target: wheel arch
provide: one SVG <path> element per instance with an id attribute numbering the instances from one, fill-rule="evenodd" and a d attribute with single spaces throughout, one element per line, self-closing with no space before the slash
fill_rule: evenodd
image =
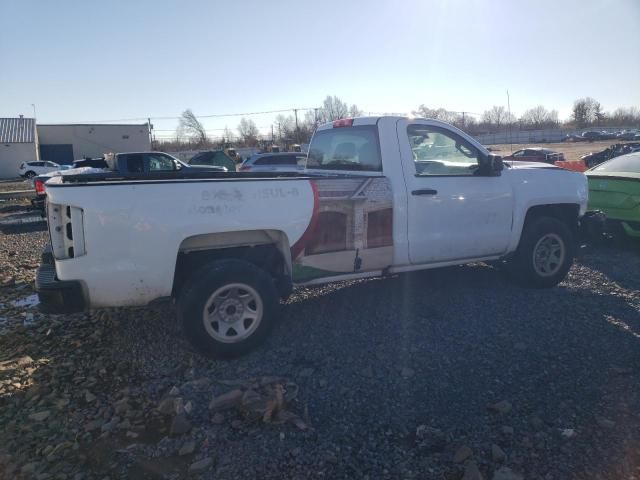
<path id="1" fill-rule="evenodd" d="M 534 219 L 545 216 L 558 219 L 567 225 L 575 236 L 577 234 L 580 205 L 576 203 L 552 203 L 550 204 L 544 204 L 532 205 L 528 207 L 524 216 L 514 230 L 518 234 L 514 236 L 513 249 L 517 248 L 520 242 L 525 226 Z"/>
<path id="2" fill-rule="evenodd" d="M 172 291 L 172 297 L 177 297 L 181 288 L 192 273 L 204 264 L 223 259 L 237 259 L 246 261 L 266 271 L 273 277 L 277 290 L 284 299 L 290 294 L 292 286 L 291 279 L 291 255 L 288 237 L 282 230 L 247 230 L 245 231 L 223 232 L 193 235 L 184 239 L 180 244 L 176 259 Z"/>

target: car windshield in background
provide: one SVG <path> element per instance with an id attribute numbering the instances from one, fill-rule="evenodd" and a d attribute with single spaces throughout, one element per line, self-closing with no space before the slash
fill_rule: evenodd
<path id="1" fill-rule="evenodd" d="M 611 172 L 617 172 L 640 173 L 640 152 L 620 156 L 599 165 L 592 169 L 592 171 Z"/>
<path id="2" fill-rule="evenodd" d="M 357 126 L 346 129 L 334 128 L 318 131 L 313 137 L 307 161 L 307 168 L 314 169 L 378 171 L 382 171 L 382 165 L 378 143 L 377 130 L 375 126 Z"/>

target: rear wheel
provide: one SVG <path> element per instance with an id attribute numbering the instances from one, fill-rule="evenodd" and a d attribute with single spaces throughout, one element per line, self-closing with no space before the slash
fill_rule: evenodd
<path id="1" fill-rule="evenodd" d="M 272 278 L 268 273 L 252 264 L 241 260 L 230 259 L 210 263 L 196 272 L 182 290 L 178 301 L 179 313 L 186 336 L 199 351 L 208 356 L 219 358 L 238 356 L 251 350 L 264 340 L 274 323 L 279 303 L 279 297 Z"/>
<path id="2" fill-rule="evenodd" d="M 521 283 L 533 287 L 542 288 L 555 286 L 565 278 L 572 264 L 575 251 L 575 239 L 571 230 L 564 222 L 552 217 L 538 217 L 530 220 L 525 224 L 516 254 L 509 264 L 510 270 Z"/>
<path id="3" fill-rule="evenodd" d="M 29 171 L 25 173 L 24 177 L 30 179 L 36 176 L 36 173 L 32 171 Z"/>

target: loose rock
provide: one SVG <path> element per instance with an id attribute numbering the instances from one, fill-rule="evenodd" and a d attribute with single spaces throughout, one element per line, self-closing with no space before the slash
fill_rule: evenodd
<path id="1" fill-rule="evenodd" d="M 493 480 L 523 480 L 523 476 L 511 470 L 509 467 L 504 466 L 494 472 Z"/>
<path id="2" fill-rule="evenodd" d="M 477 465 L 475 461 L 469 461 L 465 464 L 465 468 L 462 480 L 483 480 L 483 477 L 480 472 Z"/>
<path id="3" fill-rule="evenodd" d="M 501 463 L 505 461 L 506 459 L 506 455 L 504 451 L 497 445 L 496 444 L 492 444 L 491 450 L 492 456 L 492 460 L 495 462 Z"/>
<path id="4" fill-rule="evenodd" d="M 186 415 L 182 414 L 176 414 L 173 418 L 170 428 L 170 435 L 180 435 L 188 432 L 191 430 L 192 426 L 188 419 L 187 419 Z"/>
<path id="5" fill-rule="evenodd" d="M 210 457 L 206 457 L 202 459 L 191 464 L 189 468 L 189 473 L 199 473 L 205 471 L 211 467 L 213 463 L 213 459 Z"/>
<path id="6" fill-rule="evenodd" d="M 465 445 L 464 445 L 460 447 L 456 450 L 456 451 L 453 458 L 454 463 L 461 463 L 463 462 L 473 455 L 473 450 L 469 447 Z"/>

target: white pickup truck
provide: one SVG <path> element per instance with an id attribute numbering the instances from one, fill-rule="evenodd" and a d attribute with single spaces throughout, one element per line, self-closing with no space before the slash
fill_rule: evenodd
<path id="1" fill-rule="evenodd" d="M 518 280 L 534 287 L 551 287 L 563 280 L 573 261 L 578 223 L 587 206 L 587 183 L 585 175 L 538 163 L 506 164 L 461 130 L 436 120 L 384 116 L 341 120 L 319 127 L 311 142 L 305 171 L 287 173 L 204 173 L 197 178 L 168 173 L 153 177 L 84 175 L 56 177 L 47 183 L 47 213 L 51 242 L 35 280 L 43 311 L 59 313 L 106 307 L 141 306 L 164 300 L 175 301 L 186 335 L 199 350 L 211 356 L 234 356 L 250 350 L 263 339 L 276 319 L 280 299 L 288 297 L 293 287 L 483 261 L 505 261 Z"/>

